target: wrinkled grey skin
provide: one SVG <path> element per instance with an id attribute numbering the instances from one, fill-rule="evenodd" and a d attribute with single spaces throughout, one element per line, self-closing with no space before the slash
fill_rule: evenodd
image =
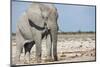
<path id="1" fill-rule="evenodd" d="M 16 51 L 16 62 L 17 64 L 20 60 L 20 57 L 22 49 L 25 48 L 25 56 L 27 55 L 29 57 L 28 60 L 30 59 L 30 53 L 31 49 L 35 43 L 36 47 L 36 62 L 39 62 L 37 63 L 41 62 L 41 53 L 42 55 L 41 50 L 42 52 L 41 47 L 41 43 L 43 38 L 45 37 L 46 39 L 46 43 L 47 55 L 47 59 L 48 61 L 55 60 L 55 61 L 58 60 L 57 55 L 57 36 L 58 26 L 57 21 L 58 15 L 57 10 L 53 5 L 49 4 L 49 5 L 41 3 L 32 3 L 30 6 L 23 14 L 20 18 L 17 25 L 16 34 L 16 44 L 17 42 Z"/>

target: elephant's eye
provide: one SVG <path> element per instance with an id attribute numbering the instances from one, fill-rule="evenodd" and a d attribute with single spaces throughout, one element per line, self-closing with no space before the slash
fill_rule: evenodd
<path id="1" fill-rule="evenodd" d="M 48 18 L 49 17 L 46 17 L 46 21 Z"/>
<path id="2" fill-rule="evenodd" d="M 47 17 L 42 16 L 43 19 L 47 20 L 49 18 Z"/>

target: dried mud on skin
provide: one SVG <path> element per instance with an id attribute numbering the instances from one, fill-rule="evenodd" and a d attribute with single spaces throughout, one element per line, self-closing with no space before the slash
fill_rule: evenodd
<path id="1" fill-rule="evenodd" d="M 49 62 L 45 61 L 46 59 L 46 44 L 45 40 L 43 40 L 42 45 L 42 63 L 39 64 L 54 63 L 58 63 L 67 62 L 65 63 L 69 62 L 73 62 L 86 61 L 93 61 L 97 60 L 94 58 L 96 57 L 95 54 L 96 54 L 95 49 L 95 34 L 91 33 L 93 34 L 59 34 L 58 36 L 57 47 L 58 61 Z M 15 54 L 16 50 L 16 43 L 15 38 L 13 35 L 12 46 L 12 57 L 11 61 L 12 59 L 12 64 L 15 64 L 15 59 L 14 61 L 15 57 L 16 53 Z M 31 51 L 31 57 L 30 64 L 38 64 L 36 63 L 35 62 L 35 46 L 34 46 Z M 24 63 L 24 49 L 22 55 L 21 53 L 21 58 L 20 65 L 26 64 L 28 63 Z"/>

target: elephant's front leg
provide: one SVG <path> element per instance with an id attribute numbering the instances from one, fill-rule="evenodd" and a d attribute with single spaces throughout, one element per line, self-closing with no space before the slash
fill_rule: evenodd
<path id="1" fill-rule="evenodd" d="M 46 45 L 47 53 L 47 57 L 46 61 L 53 61 L 52 56 L 52 43 L 51 34 L 48 34 L 47 36 Z"/>
<path id="2" fill-rule="evenodd" d="M 41 40 L 41 34 L 38 32 L 35 37 L 36 50 L 36 63 L 40 63 L 41 61 L 41 50 L 42 52 L 41 47 L 41 42 L 42 38 Z"/>

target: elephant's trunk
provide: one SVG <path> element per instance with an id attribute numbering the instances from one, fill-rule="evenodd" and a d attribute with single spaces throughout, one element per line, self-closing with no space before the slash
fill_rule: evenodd
<path id="1" fill-rule="evenodd" d="M 53 49 L 52 48 L 53 52 L 54 60 L 57 61 L 58 60 L 57 55 L 57 29 L 52 29 L 54 30 L 51 30 L 52 39 L 52 43 Z"/>

